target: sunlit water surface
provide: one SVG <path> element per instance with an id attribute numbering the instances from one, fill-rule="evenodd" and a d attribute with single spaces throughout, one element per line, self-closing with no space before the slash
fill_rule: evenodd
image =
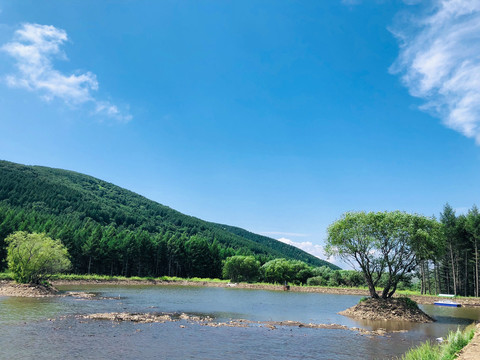
<path id="1" fill-rule="evenodd" d="M 389 359 L 402 354 L 410 348 L 424 341 L 444 336 L 451 330 L 464 327 L 476 320 L 480 320 L 480 309 L 470 308 L 445 308 L 434 306 L 422 306 L 423 310 L 438 320 L 432 324 L 414 324 L 402 322 L 387 322 L 355 321 L 336 313 L 358 303 L 359 296 L 282 292 L 225 288 L 161 286 L 64 286 L 60 290 L 85 291 L 94 293 L 98 296 L 90 301 L 71 297 L 51 298 L 28 298 L 0 297 L 0 359 L 105 359 L 109 358 L 128 359 L 248 359 L 260 357 L 266 359 Z M 252 325 L 246 328 L 209 327 L 183 322 L 145 324 L 91 320 L 80 320 L 72 315 L 105 312 L 124 312 L 158 312 L 198 314 L 211 316 L 218 322 L 234 319 L 246 319 L 256 321 L 273 321 L 292 320 L 307 323 L 328 324 L 332 323 L 368 329 L 409 330 L 405 332 L 392 333 L 387 337 L 361 335 L 353 330 L 311 329 L 292 327 L 278 327 L 274 331 L 265 326 Z"/>

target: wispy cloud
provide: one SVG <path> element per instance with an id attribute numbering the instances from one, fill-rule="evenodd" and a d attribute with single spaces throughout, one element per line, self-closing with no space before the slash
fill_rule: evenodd
<path id="1" fill-rule="evenodd" d="M 413 96 L 424 99 L 425 103 L 422 108 L 441 118 L 445 125 L 480 143 L 480 0 L 432 0 L 430 8 L 420 16 L 415 17 L 411 16 L 405 18 L 402 24 L 391 30 L 400 41 L 400 53 L 398 58 L 391 68 L 391 72 L 401 74 L 403 83 L 407 86 Z"/>
<path id="2" fill-rule="evenodd" d="M 289 245 L 291 245 L 301 249 L 317 257 L 321 258 L 325 258 L 324 251 L 323 247 L 321 245 L 313 244 L 313 243 L 309 241 L 301 242 L 297 242 L 293 241 L 290 239 L 282 237 L 283 238 L 276 239 L 278 240 Z"/>
<path id="3" fill-rule="evenodd" d="M 66 53 L 60 48 L 68 39 L 67 33 L 63 30 L 50 25 L 43 25 L 27 23 L 17 30 L 12 41 L 3 45 L 1 49 L 15 59 L 17 71 L 6 76 L 6 83 L 12 87 L 23 88 L 38 93 L 45 101 L 50 101 L 56 98 L 61 100 L 69 106 L 77 106 L 81 104 L 89 103 L 94 105 L 94 113 L 125 122 L 131 120 L 132 116 L 125 112 L 120 111 L 117 106 L 107 101 L 98 100 L 93 94 L 99 87 L 96 75 L 90 72 L 79 72 L 72 74 L 65 74 L 55 68 L 52 61 L 56 58 L 67 60 Z"/>
<path id="4" fill-rule="evenodd" d="M 276 239 L 286 244 L 294 246 L 314 256 L 327 261 L 343 268 L 345 267 L 345 264 L 341 262 L 333 256 L 326 258 L 323 246 L 317 244 L 313 244 L 311 241 L 297 242 L 293 241 L 290 239 L 282 237 L 283 238 Z"/>

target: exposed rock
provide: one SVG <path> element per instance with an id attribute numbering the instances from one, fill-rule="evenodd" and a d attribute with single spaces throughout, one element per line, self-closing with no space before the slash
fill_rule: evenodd
<path id="1" fill-rule="evenodd" d="M 124 312 L 122 313 L 98 313 L 85 315 L 81 315 L 77 316 L 78 318 L 85 319 L 103 320 L 118 321 L 130 321 L 138 323 L 159 323 L 172 322 L 181 320 L 185 320 L 191 322 L 199 323 L 203 323 L 213 320 L 209 316 L 203 317 L 192 315 L 188 315 L 184 313 L 178 314 L 156 313 L 128 313 Z"/>
<path id="2" fill-rule="evenodd" d="M 96 294 L 92 293 L 77 291 L 68 291 L 64 293 L 63 296 L 70 296 L 83 299 L 92 299 L 96 297 Z"/>
<path id="3" fill-rule="evenodd" d="M 119 321 L 130 321 L 138 323 L 163 323 L 169 321 L 174 321 L 171 315 L 166 314 L 146 313 L 96 313 L 94 314 L 84 315 L 78 316 L 78 318 L 89 319 L 102 320 Z"/>
<path id="4" fill-rule="evenodd" d="M 203 326 L 219 328 L 220 327 L 239 327 L 246 328 L 252 325 L 260 326 L 272 330 L 276 330 L 283 327 L 291 327 L 317 329 L 335 329 L 352 331 L 356 332 L 360 335 L 377 336 L 389 336 L 389 332 L 384 329 L 378 329 L 372 331 L 356 327 L 350 328 L 344 325 L 336 324 L 323 324 L 305 323 L 287 320 L 285 321 L 254 321 L 242 319 L 237 319 L 226 322 L 217 322 L 208 316 L 191 315 L 183 313 L 179 314 L 155 313 L 98 313 L 94 314 L 75 316 L 79 319 L 102 320 L 106 320 L 118 322 L 129 321 L 137 323 L 160 323 L 181 321 L 185 321 Z M 179 327 L 185 328 L 184 324 Z"/>
<path id="5" fill-rule="evenodd" d="M 339 313 L 339 314 L 359 319 L 380 320 L 391 321 L 389 320 L 406 321 L 424 323 L 436 321 L 419 309 L 413 301 L 405 298 L 381 299 L 372 299 L 372 298 L 363 301 L 352 307 Z"/>

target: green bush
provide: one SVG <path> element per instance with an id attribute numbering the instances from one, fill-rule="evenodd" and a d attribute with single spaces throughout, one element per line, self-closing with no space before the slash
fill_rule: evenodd
<path id="1" fill-rule="evenodd" d="M 71 265 L 66 247 L 62 244 L 60 240 L 54 240 L 44 234 L 30 233 L 20 231 L 8 236 L 5 240 L 8 245 L 7 250 L 7 260 L 9 269 L 12 273 L 13 279 L 20 283 L 41 283 L 53 274 L 61 272 L 69 269 Z"/>
<path id="2" fill-rule="evenodd" d="M 413 300 L 407 297 L 399 297 L 399 300 L 403 301 L 407 307 L 408 308 L 413 310 L 418 309 L 418 304 Z"/>
<path id="3" fill-rule="evenodd" d="M 327 285 L 327 281 L 324 277 L 320 276 L 314 276 L 316 277 L 312 277 L 307 280 L 307 285 L 310 286 L 325 286 Z"/>
<path id="4" fill-rule="evenodd" d="M 311 268 L 304 262 L 296 260 L 289 260 L 281 258 L 269 261 L 262 266 L 261 271 L 264 277 L 265 281 L 272 283 L 278 283 L 283 284 L 284 282 L 298 284 L 304 284 L 312 274 Z"/>
<path id="5" fill-rule="evenodd" d="M 224 263 L 222 272 L 225 279 L 229 279 L 236 282 L 244 281 L 249 282 L 253 282 L 258 280 L 260 276 L 260 262 L 252 256 L 244 256 L 238 255 L 227 258 Z"/>

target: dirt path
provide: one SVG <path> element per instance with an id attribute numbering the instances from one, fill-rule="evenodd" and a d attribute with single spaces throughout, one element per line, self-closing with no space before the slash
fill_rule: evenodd
<path id="1" fill-rule="evenodd" d="M 476 328 L 476 332 L 473 339 L 471 341 L 460 353 L 459 357 L 456 359 L 461 360 L 480 360 L 480 324 L 477 324 Z"/>

